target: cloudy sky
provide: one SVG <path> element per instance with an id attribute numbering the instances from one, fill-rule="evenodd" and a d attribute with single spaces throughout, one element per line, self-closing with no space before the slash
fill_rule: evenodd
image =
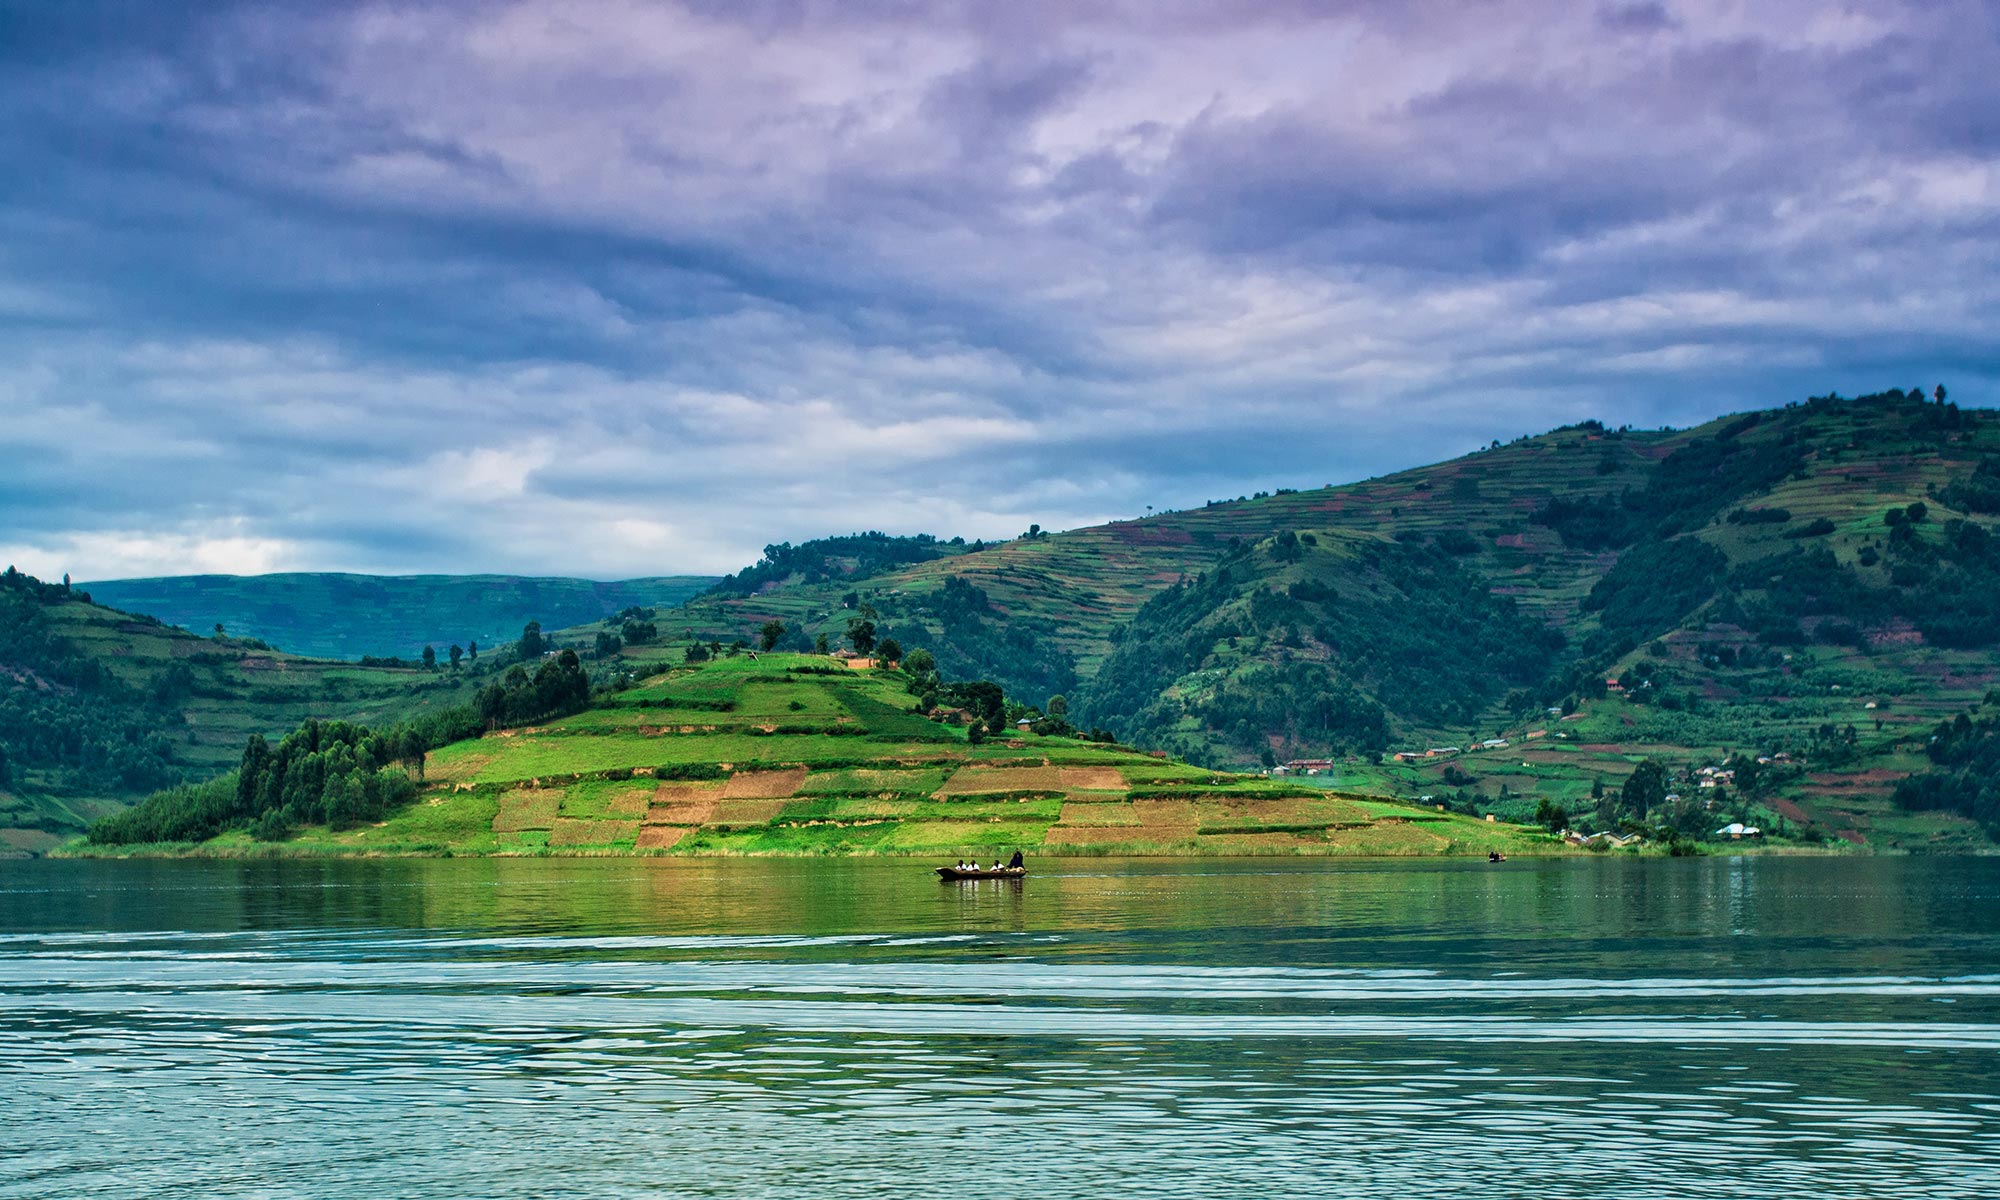
<path id="1" fill-rule="evenodd" d="M 626 575 L 735 569 L 767 543 L 864 528 L 988 537 L 1101 521 L 1253 490 L 1363 478 L 1588 416 L 1655 427 L 1827 392 L 1945 383 L 1966 404 L 2000 400 L 2000 7 L 1983 0 L 1911 2 L 1422 0 L 1392 3 L 784 2 L 200 3 L 0 0 L 0 557 L 48 577 L 317 569 Z"/>

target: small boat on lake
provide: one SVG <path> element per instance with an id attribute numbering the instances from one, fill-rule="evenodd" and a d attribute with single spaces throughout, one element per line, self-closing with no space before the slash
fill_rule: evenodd
<path id="1" fill-rule="evenodd" d="M 941 866 L 935 869 L 940 878 L 947 881 L 958 881 L 992 879 L 1020 879 L 1026 877 L 1027 871 L 1026 867 L 1004 867 L 996 868 Z"/>

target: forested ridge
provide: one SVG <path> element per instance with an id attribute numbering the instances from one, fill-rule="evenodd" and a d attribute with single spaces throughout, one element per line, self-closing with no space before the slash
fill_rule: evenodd
<path id="1" fill-rule="evenodd" d="M 130 687 L 63 638 L 49 611 L 57 604 L 90 599 L 62 584 L 45 583 L 10 567 L 0 577 L 0 790 L 26 785 L 31 774 L 40 788 L 61 795 L 87 796 L 100 791 L 129 791 L 166 786 L 183 774 L 171 734 L 182 723 L 181 704 L 195 685 L 193 674 L 185 668 L 165 673 L 153 689 Z"/>

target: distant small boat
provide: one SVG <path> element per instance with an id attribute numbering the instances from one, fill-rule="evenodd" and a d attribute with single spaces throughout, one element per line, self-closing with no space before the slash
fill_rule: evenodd
<path id="1" fill-rule="evenodd" d="M 1498 863 L 1506 861 L 1506 856 L 1498 851 L 1489 852 L 1489 863 Z"/>
<path id="2" fill-rule="evenodd" d="M 953 866 L 942 866 L 935 869 L 941 880 L 956 881 L 991 879 L 1019 879 L 1026 877 L 1027 871 L 1026 867 L 976 868 L 961 868 Z"/>

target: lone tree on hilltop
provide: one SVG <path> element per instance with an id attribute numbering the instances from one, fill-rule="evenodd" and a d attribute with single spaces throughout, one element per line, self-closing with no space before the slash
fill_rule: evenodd
<path id="1" fill-rule="evenodd" d="M 787 632 L 787 628 L 783 622 L 775 618 L 765 622 L 760 628 L 759 633 L 760 649 L 766 652 L 772 651 Z"/>
<path id="2" fill-rule="evenodd" d="M 460 665 L 465 653 L 462 647 L 454 643 L 449 648 L 448 655 L 450 664 L 453 669 L 457 669 Z"/>
<path id="3" fill-rule="evenodd" d="M 883 638 L 877 647 L 877 658 L 892 666 L 903 657 L 903 647 L 893 638 Z"/>
<path id="4" fill-rule="evenodd" d="M 423 666 L 428 670 L 435 670 L 437 665 L 437 655 L 433 646 L 427 645 L 423 648 L 422 657 Z"/>
<path id="5" fill-rule="evenodd" d="M 530 620 L 524 627 L 522 635 L 517 644 L 519 657 L 525 660 L 540 658 L 546 649 L 546 644 L 539 621 Z"/>

